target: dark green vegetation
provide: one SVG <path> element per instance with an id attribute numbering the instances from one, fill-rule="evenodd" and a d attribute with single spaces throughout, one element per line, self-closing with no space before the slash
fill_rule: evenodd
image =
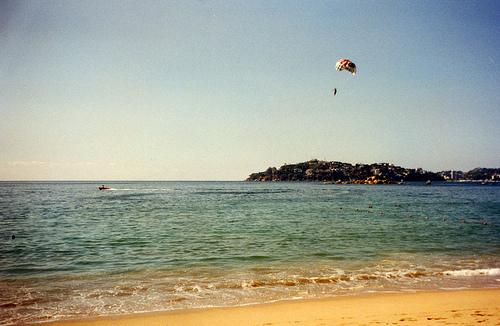
<path id="1" fill-rule="evenodd" d="M 335 182 L 355 182 L 360 180 L 364 180 L 377 175 L 377 179 L 395 182 L 416 181 L 434 181 L 457 180 L 490 180 L 494 179 L 498 180 L 500 175 L 500 169 L 494 169 L 478 168 L 467 172 L 455 171 L 429 172 L 420 168 L 414 169 L 405 168 L 387 163 L 359 164 L 353 165 L 348 163 L 320 161 L 316 159 L 310 161 L 294 164 L 285 164 L 280 167 L 270 167 L 265 171 L 251 174 L 245 181 L 312 181 Z"/>

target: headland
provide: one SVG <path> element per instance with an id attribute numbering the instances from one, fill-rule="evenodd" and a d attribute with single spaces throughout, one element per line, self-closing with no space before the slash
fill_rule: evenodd
<path id="1" fill-rule="evenodd" d="M 421 168 L 405 168 L 388 163 L 358 164 L 353 164 L 334 161 L 322 161 L 316 159 L 305 162 L 290 164 L 285 164 L 280 167 L 270 167 L 264 171 L 251 174 L 245 181 L 313 181 L 343 183 L 368 183 L 372 184 L 424 181 L 500 181 L 500 168 L 477 168 L 466 172 L 458 171 L 449 171 L 433 172 L 424 170 Z"/>

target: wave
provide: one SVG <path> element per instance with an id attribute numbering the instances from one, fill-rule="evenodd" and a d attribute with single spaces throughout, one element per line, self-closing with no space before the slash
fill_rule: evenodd
<path id="1" fill-rule="evenodd" d="M 110 189 L 106 189 L 106 191 L 171 191 L 174 189 L 168 188 L 153 188 L 149 189 L 137 188 L 108 188 Z"/>
<path id="2" fill-rule="evenodd" d="M 480 275 L 489 276 L 496 276 L 500 275 L 500 268 L 490 268 L 488 269 L 464 269 L 451 271 L 447 271 L 443 272 L 443 275 L 456 276 L 482 276 Z"/>
<path id="3" fill-rule="evenodd" d="M 389 268 L 377 265 L 359 269 L 311 269 L 306 267 L 279 269 L 270 267 L 228 271 L 206 268 L 195 270 L 148 270 L 125 273 L 93 274 L 47 279 L 28 279 L 24 281 L 0 282 L 0 292 L 4 294 L 0 302 L 0 325 L 14 324 L 20 321 L 36 322 L 61 319 L 77 316 L 98 316 L 216 306 L 229 306 L 268 302 L 293 298 L 319 298 L 327 296 L 341 296 L 375 292 L 397 292 L 473 288 L 497 288 L 500 268 L 495 268 L 445 270 L 422 266 L 407 268 L 396 266 Z M 53 281 L 51 289 L 47 290 L 46 281 Z"/>

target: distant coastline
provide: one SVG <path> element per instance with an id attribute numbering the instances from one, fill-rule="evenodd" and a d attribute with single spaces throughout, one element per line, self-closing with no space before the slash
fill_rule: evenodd
<path id="1" fill-rule="evenodd" d="M 413 181 L 500 181 L 500 168 L 477 168 L 466 172 L 449 170 L 448 171 L 434 172 L 426 171 L 420 168 L 415 169 L 405 168 L 388 163 L 358 164 L 353 164 L 334 161 L 322 161 L 314 159 L 309 161 L 295 164 L 285 164 L 280 167 L 270 167 L 266 170 L 262 172 L 253 173 L 244 181 L 316 181 L 334 183 L 393 183 Z"/>

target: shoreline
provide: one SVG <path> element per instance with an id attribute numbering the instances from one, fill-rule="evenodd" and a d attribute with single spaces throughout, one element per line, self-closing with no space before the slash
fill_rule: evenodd
<path id="1" fill-rule="evenodd" d="M 290 300 L 271 303 L 231 307 L 193 309 L 164 312 L 141 313 L 129 315 L 74 319 L 69 320 L 19 325 L 74 326 L 114 326 L 157 325 L 180 326 L 192 325 L 201 326 L 205 325 L 230 326 L 287 325 L 368 325 L 372 324 L 409 325 L 460 325 L 467 324 L 500 325 L 500 288 L 497 289 L 465 290 L 447 290 L 432 292 L 398 293 L 374 293 L 355 296 L 320 299 Z"/>

